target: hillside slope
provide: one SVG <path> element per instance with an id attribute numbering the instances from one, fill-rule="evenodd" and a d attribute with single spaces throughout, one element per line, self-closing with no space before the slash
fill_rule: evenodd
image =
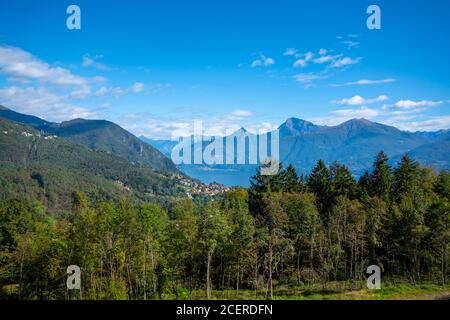
<path id="1" fill-rule="evenodd" d="M 174 163 L 155 148 L 145 143 L 130 133 L 119 126 L 111 122 L 103 120 L 91 120 L 77 119 L 60 123 L 52 123 L 33 116 L 21 114 L 3 107 L 0 110 L 0 117 L 34 127 L 36 130 L 43 131 L 49 134 L 59 136 L 76 143 L 84 145 L 88 147 L 109 152 L 135 163 L 147 165 L 161 172 L 178 172 Z"/>
<path id="2" fill-rule="evenodd" d="M 56 136 L 42 133 L 29 126 L 22 125 L 5 119 L 0 119 L 0 182 L 3 186 L 0 191 L 0 199 L 18 196 L 25 196 L 45 200 L 51 210 L 66 210 L 70 204 L 70 198 L 73 191 L 82 191 L 88 194 L 91 199 L 118 199 L 124 196 L 129 196 L 146 201 L 153 200 L 163 202 L 169 198 L 184 195 L 184 190 L 178 183 L 173 174 L 161 174 L 144 165 L 131 163 L 123 158 L 101 150 L 92 149 Z"/>

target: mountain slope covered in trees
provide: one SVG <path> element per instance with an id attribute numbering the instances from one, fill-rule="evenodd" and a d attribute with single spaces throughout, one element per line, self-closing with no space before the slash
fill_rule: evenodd
<path id="1" fill-rule="evenodd" d="M 135 163 L 147 165 L 157 170 L 175 172 L 177 171 L 176 167 L 173 162 L 159 151 L 150 145 L 143 142 L 130 133 L 119 126 L 111 122 L 103 120 L 92 120 L 76 119 L 60 123 L 51 123 L 36 117 L 18 113 L 4 107 L 0 107 L 0 118 L 3 118 L 27 125 L 33 126 L 36 130 L 43 131 L 49 134 L 59 136 L 76 143 L 84 145 L 88 147 L 109 152 Z"/>
<path id="2" fill-rule="evenodd" d="M 167 197 L 183 195 L 183 189 L 170 172 L 163 174 L 145 165 L 130 162 L 126 159 L 102 150 L 92 149 L 80 144 L 77 144 L 57 136 L 38 131 L 31 127 L 0 118 L 0 169 L 2 174 L 0 180 L 3 187 L 0 192 L 0 198 L 4 199 L 15 196 L 40 199 L 52 210 L 69 208 L 71 193 L 76 190 L 84 191 L 93 199 L 110 199 L 124 197 L 136 197 L 142 200 L 149 200 L 157 198 L 162 201 Z"/>

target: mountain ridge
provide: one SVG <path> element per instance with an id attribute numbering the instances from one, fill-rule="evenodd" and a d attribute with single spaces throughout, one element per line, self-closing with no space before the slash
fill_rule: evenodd
<path id="1" fill-rule="evenodd" d="M 49 122 L 34 116 L 19 113 L 4 107 L 0 111 L 0 117 L 20 123 L 31 126 L 37 130 L 63 137 L 73 142 L 81 144 L 91 148 L 107 151 L 120 156 L 132 162 L 148 165 L 154 169 L 161 171 L 177 172 L 178 170 L 174 163 L 157 149 L 150 145 L 142 141 L 115 123 L 105 120 L 98 120 L 74 119 L 59 123 Z"/>
<path id="2" fill-rule="evenodd" d="M 308 121 L 297 118 L 289 118 L 279 126 L 280 146 L 280 159 L 285 165 L 292 164 L 300 174 L 308 174 L 320 158 L 329 164 L 335 161 L 345 164 L 358 176 L 371 168 L 374 156 L 381 150 L 385 151 L 391 158 L 391 162 L 396 161 L 405 153 L 412 152 L 418 155 L 420 161 L 427 165 L 433 166 L 438 170 L 450 169 L 450 149 L 445 142 L 446 137 L 450 137 L 450 130 L 444 129 L 434 132 L 417 132 L 403 131 L 393 126 L 386 125 L 361 118 L 354 118 L 334 126 L 318 126 Z M 201 165 L 194 166 L 188 165 L 180 165 L 181 169 L 193 177 L 206 181 L 212 181 L 215 176 L 205 177 L 206 173 L 215 172 L 211 170 L 203 170 L 206 168 L 227 171 L 236 177 L 236 181 L 246 181 L 254 174 L 255 166 L 250 165 L 242 167 L 234 165 L 217 165 L 213 166 Z M 154 142 L 145 140 L 161 148 L 169 156 L 171 149 L 176 143 L 165 140 L 158 140 Z M 428 154 L 420 149 L 421 146 L 428 147 L 432 143 L 434 152 Z M 236 132 L 228 137 L 234 137 Z"/>

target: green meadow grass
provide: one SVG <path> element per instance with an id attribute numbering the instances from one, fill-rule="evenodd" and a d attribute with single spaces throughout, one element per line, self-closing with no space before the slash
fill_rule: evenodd
<path id="1" fill-rule="evenodd" d="M 318 286 L 302 286 L 294 287 L 280 286 L 274 289 L 274 300 L 398 300 L 409 299 L 418 300 L 450 299 L 450 285 L 443 286 L 429 283 L 417 284 L 416 285 L 405 283 L 388 283 L 378 290 L 369 290 L 364 288 L 360 282 L 355 289 L 350 283 L 335 282 L 328 284 L 325 288 Z M 231 290 L 213 290 L 212 295 L 212 299 L 223 300 L 233 300 L 237 299 L 248 300 L 262 300 L 266 298 L 263 290 L 256 292 L 253 290 L 241 290 L 238 291 L 230 289 Z M 204 290 L 195 290 L 182 296 L 181 299 L 207 299 Z M 171 299 L 176 297 L 164 297 Z"/>

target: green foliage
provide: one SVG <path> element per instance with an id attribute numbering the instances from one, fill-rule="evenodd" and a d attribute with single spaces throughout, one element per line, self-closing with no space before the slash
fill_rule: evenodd
<path id="1" fill-rule="evenodd" d="M 448 286 L 450 242 L 449 172 L 443 172 L 437 176 L 432 169 L 422 168 L 406 155 L 391 174 L 385 157 L 381 152 L 375 161 L 375 168 L 356 183 L 346 166 L 334 162 L 329 168 L 321 160 L 304 184 L 291 166 L 271 176 L 263 176 L 259 170 L 252 180 L 250 189 L 234 188 L 222 198 L 204 202 L 171 198 L 171 203 L 164 207 L 154 201 L 138 201 L 129 193 L 119 193 L 110 199 L 94 196 L 79 189 L 66 187 L 67 202 L 63 210 L 50 209 L 49 201 L 60 201 L 47 196 L 55 182 L 47 175 L 58 171 L 24 167 L 20 169 L 5 164 L 5 173 L 12 172 L 5 180 L 4 188 L 22 196 L 0 201 L 0 299 L 174 299 L 247 297 L 274 298 L 278 295 L 284 296 L 319 297 L 319 290 L 297 290 L 304 287 L 326 289 L 335 287 L 337 283 L 356 288 L 363 286 L 367 265 L 379 264 L 384 278 L 397 279 L 411 283 L 433 282 L 444 288 Z M 68 291 L 66 287 L 66 268 L 72 264 L 81 266 L 82 286 L 80 291 Z M 19 180 L 12 189 L 8 180 L 14 176 Z M 82 179 L 73 177 L 74 187 Z M 349 296 L 337 293 L 336 298 Z M 41 193 L 26 192 L 40 189 Z"/>
<path id="2" fill-rule="evenodd" d="M 185 194 L 183 187 L 172 176 L 172 170 L 159 172 L 144 164 L 130 162 L 126 159 L 102 148 L 92 149 L 82 145 L 74 143 L 59 137 L 49 136 L 30 127 L 11 122 L 0 118 L 0 151 L 0 183 L 5 187 L 0 190 L 0 199 L 7 199 L 19 196 L 32 200 L 39 199 L 51 212 L 65 211 L 70 209 L 71 194 L 75 190 L 83 191 L 89 198 L 95 202 L 126 197 L 132 197 L 140 201 L 158 201 L 165 206 L 175 198 L 179 198 Z"/>

